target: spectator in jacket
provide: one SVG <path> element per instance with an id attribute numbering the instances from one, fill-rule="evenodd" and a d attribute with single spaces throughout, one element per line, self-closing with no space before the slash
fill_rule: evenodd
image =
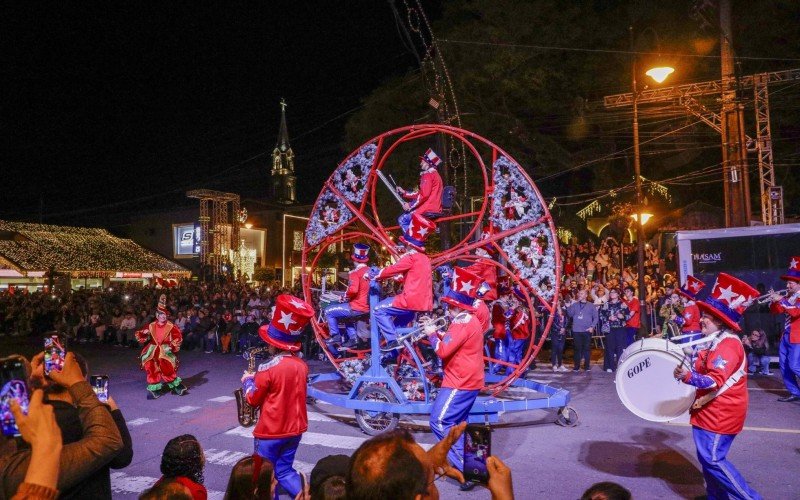
<path id="1" fill-rule="evenodd" d="M 572 322 L 572 330 L 574 342 L 574 361 L 573 372 L 579 372 L 582 358 L 584 361 L 584 371 L 590 371 L 590 342 L 591 336 L 594 332 L 598 323 L 598 313 L 597 308 L 594 304 L 587 302 L 587 291 L 584 289 L 578 291 L 577 297 L 577 301 L 573 302 L 566 310 L 566 314 Z"/>
<path id="2" fill-rule="evenodd" d="M 555 310 L 550 332 L 551 348 L 551 362 L 553 371 L 567 371 L 567 368 L 563 366 L 563 354 L 566 338 L 568 317 L 566 316 L 563 301 L 559 299 L 559 303 Z"/>
<path id="3" fill-rule="evenodd" d="M 77 442 L 64 445 L 61 452 L 57 488 L 62 491 L 69 489 L 85 480 L 114 458 L 123 448 L 122 439 L 113 419 L 107 408 L 99 402 L 90 385 L 85 379 L 76 361 L 74 354 L 70 352 L 66 356 L 62 372 L 54 371 L 49 375 L 53 382 L 67 389 L 78 411 L 83 433 L 83 437 Z M 10 499 L 23 481 L 32 459 L 31 449 L 18 449 L 15 439 L 0 437 L 0 478 L 2 490 L 0 495 Z"/>
<path id="4" fill-rule="evenodd" d="M 744 336 L 742 340 L 748 359 L 748 373 L 752 375 L 756 373 L 757 367 L 760 374 L 769 376 L 773 374 L 769 371 L 770 358 L 767 354 L 767 350 L 769 346 L 766 334 L 763 330 L 753 330 L 749 336 Z"/>
<path id="5" fill-rule="evenodd" d="M 193 435 L 185 434 L 171 439 L 167 444 L 162 455 L 160 468 L 163 475 L 154 486 L 169 480 L 173 480 L 185 486 L 191 493 L 193 500 L 207 500 L 207 490 L 203 485 L 204 479 L 203 472 L 205 463 L 205 459 L 201 445 Z"/>
<path id="6" fill-rule="evenodd" d="M 74 498 L 111 499 L 110 468 L 119 469 L 126 467 L 131 463 L 133 455 L 132 440 L 124 418 L 113 398 L 109 398 L 109 410 L 123 441 L 123 448 L 109 462 L 79 484 L 74 487 L 62 492 L 60 498 L 65 499 Z M 32 358 L 30 386 L 44 389 L 46 401 L 53 407 L 58 425 L 61 430 L 64 444 L 68 444 L 80 441 L 83 436 L 78 410 L 74 405 L 70 393 L 60 386 L 52 383 L 44 376 L 43 363 L 43 353 Z M 75 358 L 85 380 L 89 370 L 85 359 L 80 354 L 75 354 Z"/>

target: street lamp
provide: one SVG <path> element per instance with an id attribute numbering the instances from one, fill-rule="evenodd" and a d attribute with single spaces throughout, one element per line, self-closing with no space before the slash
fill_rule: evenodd
<path id="1" fill-rule="evenodd" d="M 640 319 L 640 337 L 644 337 L 646 333 L 645 328 L 645 294 L 644 271 L 644 234 L 643 227 L 645 219 L 642 209 L 643 200 L 642 189 L 640 156 L 639 139 L 638 112 L 637 68 L 633 26 L 630 26 L 630 49 L 632 60 L 633 127 L 635 181 L 636 193 L 636 213 L 634 217 L 636 221 L 638 292 Z M 674 72 L 674 68 L 665 66 L 659 66 L 648 70 L 645 74 L 649 76 L 658 83 L 662 83 L 670 74 Z"/>

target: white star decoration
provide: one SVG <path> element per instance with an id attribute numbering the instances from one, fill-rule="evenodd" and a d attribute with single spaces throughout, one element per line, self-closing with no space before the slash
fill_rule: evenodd
<path id="1" fill-rule="evenodd" d="M 791 262 L 790 263 L 790 269 L 797 269 L 799 264 L 800 264 L 800 261 L 798 261 L 793 258 Z"/>
<path id="2" fill-rule="evenodd" d="M 472 281 L 462 281 L 461 288 L 460 286 L 460 291 L 469 294 L 474 287 L 475 289 L 475 286 L 470 282 Z"/>
<path id="3" fill-rule="evenodd" d="M 296 321 L 294 321 L 292 317 L 292 313 L 284 313 L 283 311 L 280 312 L 281 316 L 281 319 L 277 322 L 284 325 L 285 329 L 289 329 L 290 325 L 296 323 Z"/>
<path id="4" fill-rule="evenodd" d="M 429 230 L 428 228 L 424 227 L 423 227 L 418 230 L 418 234 L 421 236 L 425 236 Z"/>
<path id="5" fill-rule="evenodd" d="M 689 289 L 690 288 L 696 292 L 699 291 L 702 286 L 700 282 L 696 281 L 694 281 L 689 285 Z"/>
<path id="6" fill-rule="evenodd" d="M 684 317 L 686 320 L 690 320 L 692 317 L 692 313 L 690 312 L 686 312 L 684 313 Z"/>
<path id="7" fill-rule="evenodd" d="M 732 291 L 733 285 L 730 285 L 726 288 L 718 287 L 719 297 L 720 300 L 723 300 L 729 304 L 733 302 L 731 301 L 740 295 Z"/>
<path id="8" fill-rule="evenodd" d="M 305 309 L 307 305 L 303 302 L 295 298 L 292 298 L 290 302 L 292 305 L 296 307 L 301 309 Z"/>

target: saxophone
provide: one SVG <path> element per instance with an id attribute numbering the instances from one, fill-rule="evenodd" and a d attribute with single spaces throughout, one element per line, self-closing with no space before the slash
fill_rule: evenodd
<path id="1" fill-rule="evenodd" d="M 250 405 L 247 401 L 242 388 L 239 388 L 233 392 L 236 400 L 238 420 L 241 426 L 246 427 L 252 426 L 257 421 L 259 409 Z M 243 357 L 248 360 L 248 371 L 254 373 L 257 357 L 268 352 L 268 347 L 262 346 L 260 347 L 254 347 L 246 350 Z"/>

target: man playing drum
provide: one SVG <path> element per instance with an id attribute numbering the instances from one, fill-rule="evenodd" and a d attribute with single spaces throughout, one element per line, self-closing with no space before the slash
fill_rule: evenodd
<path id="1" fill-rule="evenodd" d="M 686 367 L 683 363 L 674 369 L 674 378 L 696 388 L 695 402 L 690 410 L 694 441 L 706 484 L 708 498 L 736 498 L 761 499 L 760 495 L 750 487 L 733 464 L 725 458 L 735 437 L 743 428 L 748 406 L 748 400 L 745 353 L 739 337 L 731 331 L 741 331 L 738 323 L 749 300 L 759 295 L 755 289 L 734 277 L 721 272 L 709 297 L 698 303 L 703 313 L 700 322 L 702 333 L 709 342 L 701 347 L 692 367 Z"/>

